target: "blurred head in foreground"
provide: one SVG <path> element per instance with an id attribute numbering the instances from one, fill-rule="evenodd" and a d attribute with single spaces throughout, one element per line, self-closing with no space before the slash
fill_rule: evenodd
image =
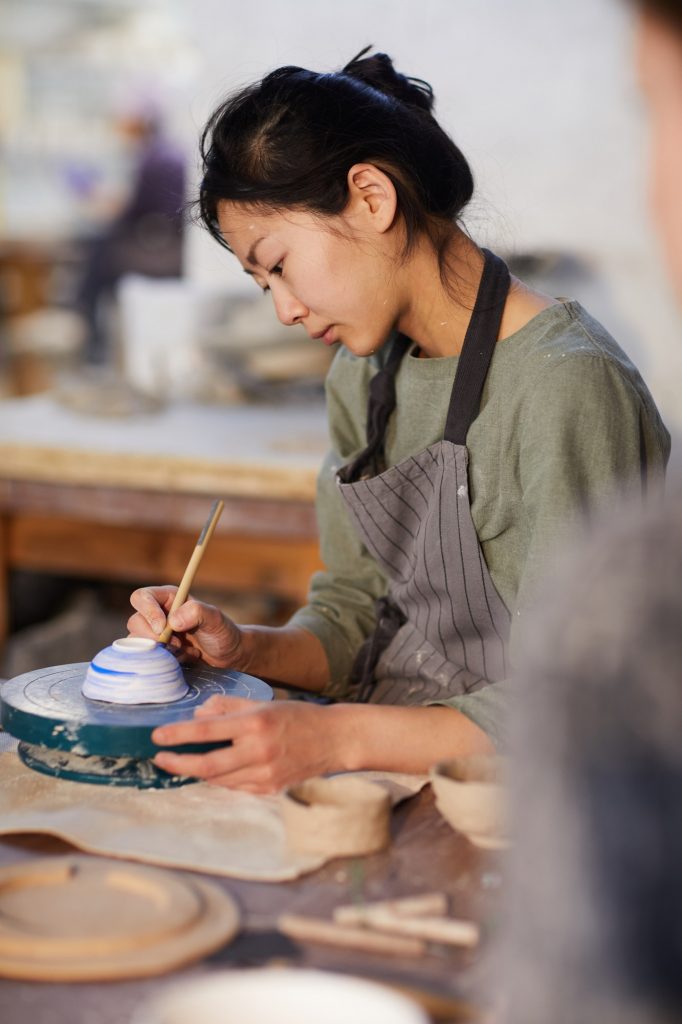
<path id="1" fill-rule="evenodd" d="M 647 517 L 612 522 L 560 568 L 528 630 L 524 660 L 517 666 L 519 683 L 526 691 L 514 729 L 513 812 L 516 841 L 510 864 L 509 914 L 504 942 L 505 1022 L 522 1024 L 668 1024 L 682 1020 L 682 582 L 682 501 L 679 495 Z M 641 82 L 650 111 L 652 204 L 672 278 L 682 301 L 682 2 L 662 1 L 638 4 L 638 59 Z"/>
<path id="2" fill-rule="evenodd" d="M 514 724 L 513 815 L 516 842 L 510 857 L 510 916 L 505 955 L 510 1024 L 666 1024 L 682 1020 L 682 691 L 682 500 L 672 501 L 643 520 L 614 522 L 560 570 L 531 626 L 518 676 L 526 692 Z"/>
<path id="3" fill-rule="evenodd" d="M 641 85 L 648 104 L 650 131 L 651 191 L 654 214 L 663 243 L 668 266 L 679 297 L 682 302 L 682 0 L 642 0 L 638 5 L 638 67 Z"/>

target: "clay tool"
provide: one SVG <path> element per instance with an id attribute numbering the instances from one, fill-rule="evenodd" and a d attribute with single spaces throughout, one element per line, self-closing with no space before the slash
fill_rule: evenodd
<path id="1" fill-rule="evenodd" d="M 169 612 L 168 617 L 174 612 L 185 602 L 207 545 L 210 540 L 224 507 L 224 501 L 216 500 L 213 504 L 206 522 L 199 537 L 196 545 L 188 563 Z M 167 644 L 174 631 L 167 624 L 157 640 L 161 643 Z"/>
<path id="2" fill-rule="evenodd" d="M 361 924 L 369 930 L 396 936 L 407 936 L 430 942 L 471 948 L 478 944 L 480 936 L 479 927 L 472 922 L 437 916 L 406 916 L 387 910 L 380 909 L 366 912 Z"/>
<path id="3" fill-rule="evenodd" d="M 318 918 L 292 914 L 284 914 L 277 919 L 277 926 L 280 932 L 293 939 L 305 942 L 319 943 L 378 954 L 409 957 L 422 956 L 426 951 L 425 941 L 413 937 L 389 935 L 363 928 L 357 928 L 338 924 L 332 921 Z"/>
<path id="4" fill-rule="evenodd" d="M 337 907 L 334 911 L 334 920 L 337 924 L 363 927 L 384 933 L 414 937 L 426 941 L 458 946 L 473 947 L 478 943 L 480 936 L 479 928 L 475 923 L 446 917 L 447 909 L 447 896 L 441 892 L 398 899 Z"/>
<path id="5" fill-rule="evenodd" d="M 333 918 L 336 923 L 346 925 L 361 925 L 365 923 L 368 916 L 377 912 L 388 912 L 400 916 L 412 917 L 435 916 L 442 916 L 446 914 L 448 909 L 448 899 L 446 894 L 442 892 L 432 892 L 413 896 L 396 898 L 389 900 L 339 906 L 334 909 Z"/>

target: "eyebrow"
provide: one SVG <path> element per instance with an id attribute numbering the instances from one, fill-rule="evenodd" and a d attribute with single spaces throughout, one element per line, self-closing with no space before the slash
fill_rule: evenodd
<path id="1" fill-rule="evenodd" d="M 246 257 L 247 262 L 254 266 L 258 262 L 255 256 L 255 252 L 258 245 L 264 240 L 265 236 L 262 236 L 255 241 L 254 241 L 249 250 Z"/>

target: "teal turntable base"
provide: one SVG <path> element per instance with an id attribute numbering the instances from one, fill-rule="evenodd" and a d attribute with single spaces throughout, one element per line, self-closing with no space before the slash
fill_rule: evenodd
<path id="1" fill-rule="evenodd" d="M 187 669 L 184 674 L 190 690 L 180 700 L 166 704 L 119 705 L 93 700 L 83 696 L 81 690 L 88 662 L 43 669 L 21 675 L 3 684 L 0 690 L 0 723 L 8 733 L 20 740 L 19 755 L 27 766 L 42 773 L 82 782 L 143 788 L 169 788 L 196 781 L 192 778 L 173 776 L 156 767 L 151 760 L 160 749 L 151 741 L 151 733 L 158 726 L 191 718 L 197 707 L 216 694 L 268 702 L 273 696 L 271 686 L 259 679 L 239 672 L 200 666 Z M 204 752 L 226 744 L 208 743 L 163 748 L 183 753 Z"/>

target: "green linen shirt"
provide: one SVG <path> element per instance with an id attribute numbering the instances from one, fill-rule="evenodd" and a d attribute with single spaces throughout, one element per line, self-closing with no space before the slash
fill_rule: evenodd
<path id="1" fill-rule="evenodd" d="M 519 331 L 497 344 L 482 395 L 480 411 L 467 435 L 471 513 L 492 580 L 512 616 L 510 643 L 513 663 L 515 629 L 551 559 L 589 514 L 600 513 L 627 490 L 660 491 L 670 448 L 670 438 L 638 370 L 601 325 L 573 301 L 563 301 L 540 312 Z M 316 635 L 325 648 L 331 674 L 326 694 L 343 700 L 356 651 L 375 625 L 374 601 L 387 592 L 387 578 L 358 537 L 336 485 L 336 471 L 365 448 L 368 384 L 388 356 L 389 344 L 373 357 L 361 359 L 341 348 L 330 369 L 326 386 L 331 447 L 319 474 L 317 508 L 324 571 L 312 577 L 308 603 L 290 621 Z M 419 358 L 415 349 L 404 356 L 396 377 L 397 406 L 388 427 L 385 446 L 387 466 L 394 465 L 442 438 L 458 357 Z M 476 692 L 439 701 L 460 710 L 485 730 L 498 745 L 504 745 L 506 712 L 513 693 L 513 681 L 505 680 Z"/>

